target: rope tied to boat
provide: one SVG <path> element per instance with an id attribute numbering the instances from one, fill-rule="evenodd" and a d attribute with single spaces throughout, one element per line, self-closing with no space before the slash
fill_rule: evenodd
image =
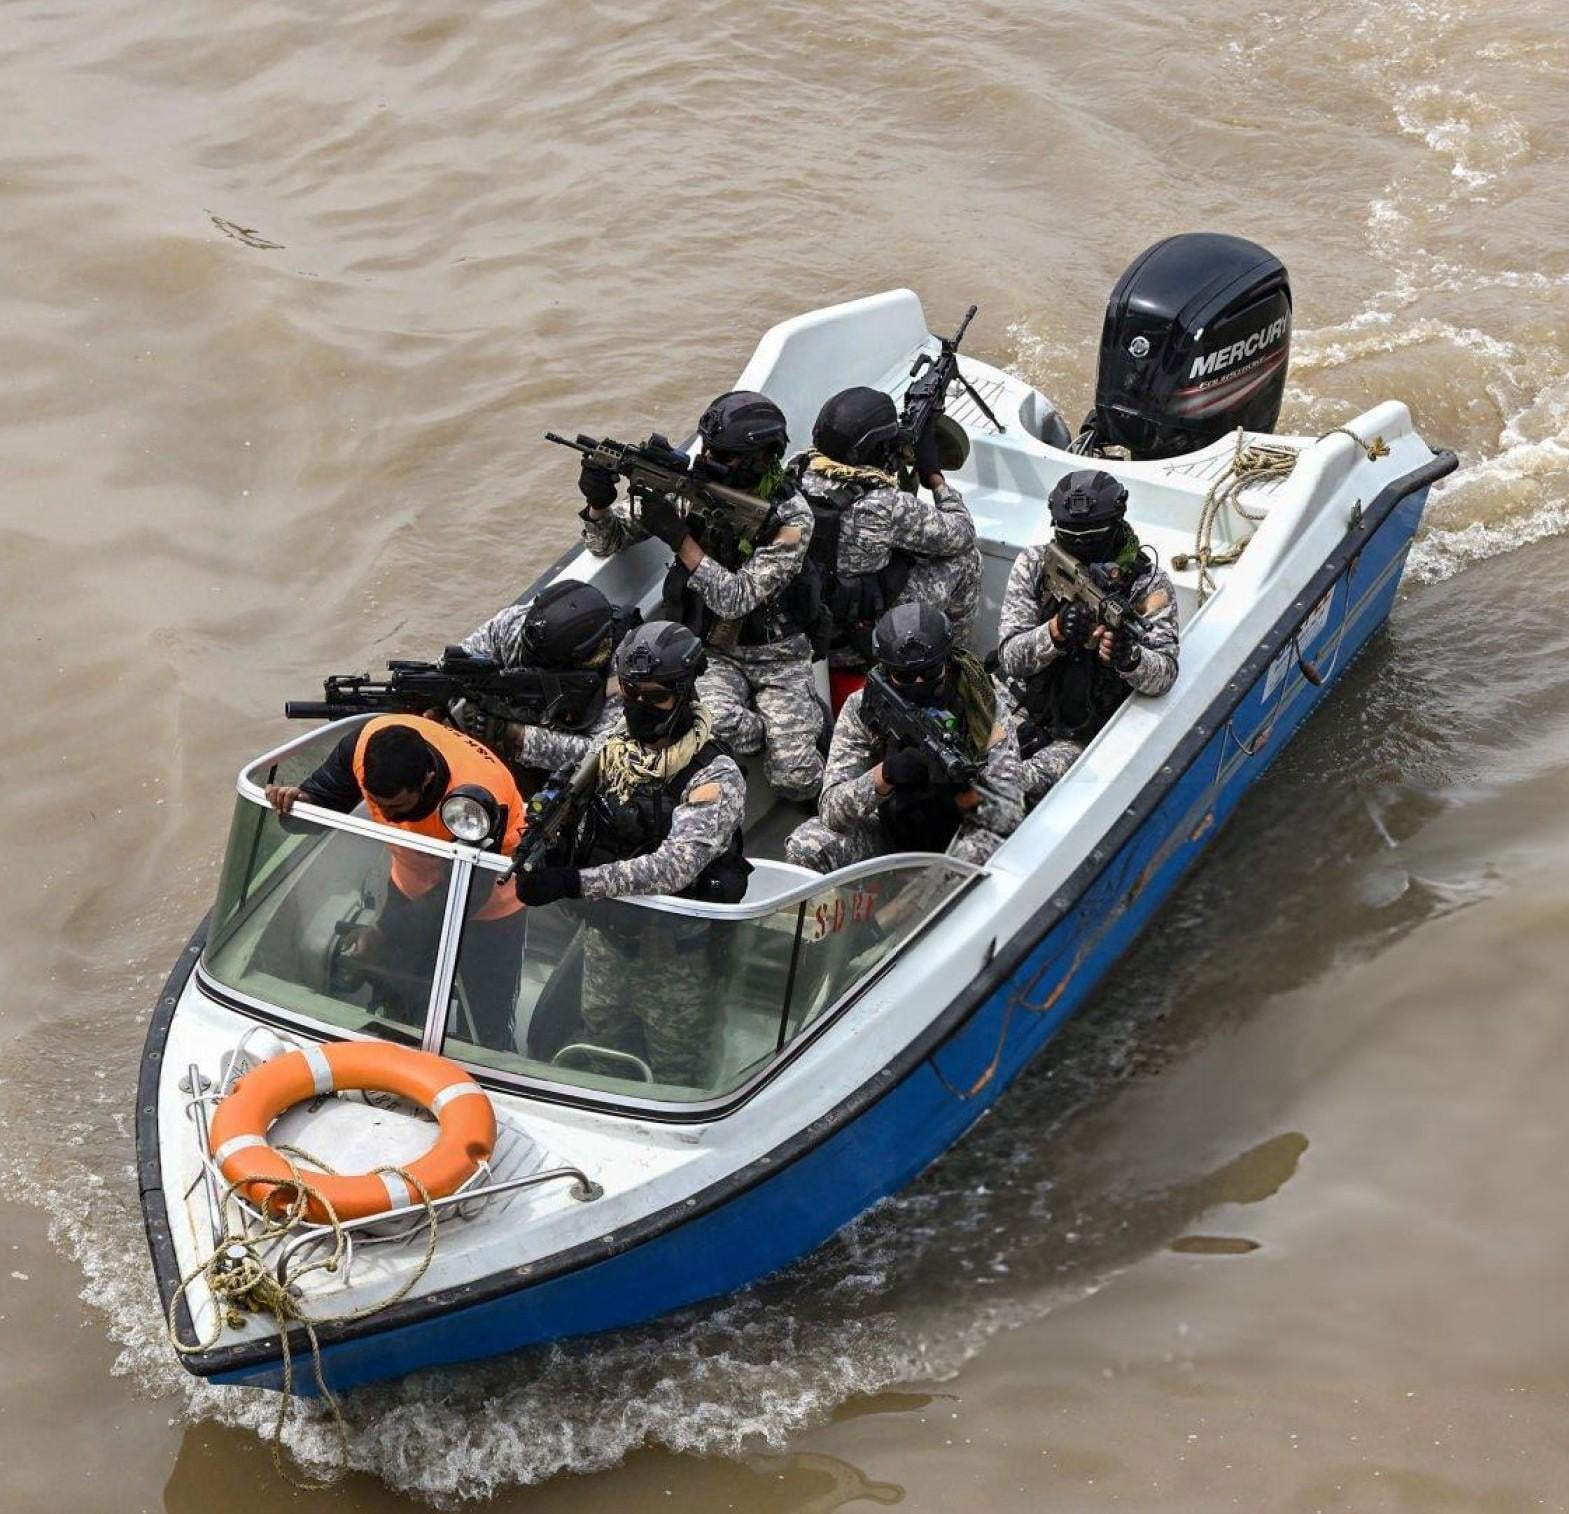
<path id="1" fill-rule="evenodd" d="M 275 1186 L 293 1193 L 286 1208 L 248 1228 L 243 1207 L 237 1225 L 230 1225 L 231 1202 L 237 1190 L 257 1181 L 243 1177 L 229 1182 L 218 1201 L 224 1228 L 211 1253 L 181 1278 L 169 1301 L 166 1330 L 173 1348 L 182 1355 L 198 1355 L 215 1347 L 225 1328 L 241 1329 L 250 1314 L 271 1314 L 278 1326 L 283 1382 L 270 1447 L 278 1475 L 303 1492 L 330 1488 L 343 1478 L 349 1468 L 349 1434 L 340 1403 L 325 1382 L 317 1328 L 364 1319 L 397 1304 L 415 1288 L 431 1266 L 437 1243 L 438 1221 L 434 1203 L 425 1185 L 407 1168 L 389 1165 L 372 1171 L 400 1176 L 424 1206 L 427 1235 L 425 1253 L 418 1265 L 392 1295 L 355 1310 L 329 1315 L 307 1314 L 300 1305 L 300 1281 L 313 1271 L 336 1272 L 349 1249 L 345 1231 L 329 1199 L 301 1173 L 300 1161 L 331 1174 L 330 1166 L 296 1147 L 281 1144 L 274 1149 L 284 1155 L 292 1175 Z M 294 1371 L 290 1332 L 295 1325 L 303 1328 L 309 1345 L 317 1390 L 327 1404 L 339 1446 L 334 1465 L 324 1477 L 299 1477 L 282 1459 L 282 1437 L 294 1392 Z M 307 1208 L 314 1201 L 327 1216 L 333 1244 L 325 1256 L 289 1267 L 286 1258 L 279 1274 L 262 1263 L 262 1251 L 285 1242 L 306 1221 Z M 177 1309 L 197 1280 L 206 1282 L 218 1321 L 209 1339 L 181 1340 L 177 1320 Z"/>
<path id="2" fill-rule="evenodd" d="M 1206 491 L 1198 525 L 1193 553 L 1174 553 L 1170 564 L 1178 571 L 1197 566 L 1199 603 L 1203 604 L 1218 585 L 1209 569 L 1237 562 L 1252 536 L 1246 536 L 1217 551 L 1212 546 L 1213 529 L 1223 510 L 1229 507 L 1241 518 L 1256 525 L 1267 516 L 1267 509 L 1251 509 L 1241 501 L 1243 492 L 1253 486 L 1285 479 L 1292 471 L 1301 452 L 1283 443 L 1248 440 L 1244 428 L 1237 428 L 1233 456 Z M 1388 455 L 1391 449 L 1380 434 L 1368 442 L 1348 427 L 1340 426 L 1319 435 L 1317 442 L 1338 434 L 1352 438 L 1371 462 Z"/>

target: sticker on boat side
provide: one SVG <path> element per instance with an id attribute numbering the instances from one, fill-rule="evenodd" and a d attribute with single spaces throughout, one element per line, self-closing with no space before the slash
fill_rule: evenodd
<path id="1" fill-rule="evenodd" d="M 1295 639 L 1298 650 L 1305 650 L 1323 631 L 1327 625 L 1334 592 L 1333 585 L 1314 607 L 1304 622 Z"/>
<path id="2" fill-rule="evenodd" d="M 874 882 L 867 886 L 856 888 L 852 891 L 836 890 L 833 897 L 816 904 L 808 915 L 803 939 L 808 942 L 816 942 L 841 932 L 850 924 L 872 920 L 880 895 L 880 884 Z"/>
<path id="3" fill-rule="evenodd" d="M 1328 622 L 1334 591 L 1332 585 L 1307 617 L 1293 641 L 1286 644 L 1271 663 L 1265 679 L 1263 697 L 1266 701 L 1272 696 L 1286 675 L 1295 656 L 1304 651 L 1324 630 Z"/>

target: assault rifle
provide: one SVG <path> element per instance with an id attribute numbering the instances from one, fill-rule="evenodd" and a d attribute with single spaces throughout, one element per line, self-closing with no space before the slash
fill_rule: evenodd
<path id="1" fill-rule="evenodd" d="M 936 356 L 924 351 L 918 355 L 910 371 L 911 381 L 906 390 L 901 421 L 911 443 L 920 438 L 935 418 L 944 414 L 946 398 L 950 386 L 957 383 L 1000 435 L 1006 430 L 985 401 L 959 370 L 957 353 L 968 326 L 977 312 L 978 306 L 970 305 L 953 338 L 940 338 L 940 353 Z"/>
<path id="2" fill-rule="evenodd" d="M 579 434 L 575 441 L 549 431 L 546 440 L 582 453 L 586 463 L 626 478 L 633 500 L 649 492 L 669 495 L 681 501 L 687 511 L 710 516 L 726 516 L 747 535 L 760 530 L 770 514 L 770 504 L 751 493 L 727 485 L 712 475 L 717 465 L 702 457 L 695 461 L 656 432 L 643 444 L 635 445 Z"/>
<path id="3" fill-rule="evenodd" d="M 880 667 L 870 669 L 862 692 L 861 717 L 871 729 L 922 751 L 940 781 L 962 790 L 973 789 L 984 765 L 968 757 L 961 749 L 957 718 L 949 711 L 924 708 L 913 703 L 892 684 Z"/>
<path id="4" fill-rule="evenodd" d="M 529 871 L 546 861 L 552 849 L 597 783 L 600 763 L 600 749 L 595 749 L 573 770 L 554 773 L 527 802 L 525 811 L 526 825 L 506 878 L 510 878 L 520 871 Z"/>
<path id="5" fill-rule="evenodd" d="M 569 727 L 591 723 L 602 704 L 606 679 L 601 672 L 503 668 L 490 659 L 471 655 L 458 646 L 448 646 L 439 662 L 389 660 L 387 679 L 372 679 L 369 673 L 326 676 L 322 701 L 287 701 L 283 709 L 287 718 L 336 720 L 368 712 L 421 713 L 430 709 L 448 710 L 460 699 L 475 714 L 500 721 L 533 724 L 552 722 Z"/>
<path id="6" fill-rule="evenodd" d="M 1129 598 L 1117 590 L 1091 566 L 1078 562 L 1054 540 L 1047 542 L 1040 587 L 1040 594 L 1083 603 L 1099 623 L 1114 631 L 1126 626 L 1138 639 L 1150 630 L 1150 622 L 1134 611 Z"/>

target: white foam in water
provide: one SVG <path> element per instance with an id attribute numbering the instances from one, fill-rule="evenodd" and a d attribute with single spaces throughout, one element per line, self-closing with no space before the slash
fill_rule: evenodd
<path id="1" fill-rule="evenodd" d="M 1093 1290 L 1112 1269 L 1085 1256 L 1067 1277 L 1050 1220 L 1051 1179 L 1033 1164 L 1039 1135 L 1061 1111 L 1054 1109 L 1019 1132 L 983 1124 L 964 1154 L 876 1211 L 779 1279 L 648 1326 L 365 1388 L 344 1397 L 353 1465 L 400 1491 L 444 1507 L 557 1475 L 606 1469 L 643 1445 L 712 1456 L 784 1448 L 793 1433 L 825 1420 L 846 1399 L 897 1385 L 948 1379 L 996 1332 Z M 83 1273 L 82 1298 L 101 1314 L 120 1351 L 115 1370 L 146 1394 L 179 1401 L 186 1416 L 270 1437 L 277 1401 L 271 1393 L 213 1386 L 184 1373 L 167 1341 L 146 1254 L 133 1167 L 127 1164 L 109 1180 L 94 1168 L 92 1152 L 109 1141 L 104 1118 L 122 1086 L 114 1075 L 98 1082 L 84 1101 L 90 1114 L 64 1143 L 83 1155 L 55 1153 L 43 1169 L 0 1157 L 10 1192 L 49 1213 L 51 1242 Z M 304 1466 L 324 1473 L 337 1458 L 336 1436 L 320 1404 L 298 1404 L 285 1435 L 286 1447 Z M 999 1192 L 973 1179 L 976 1167 L 992 1172 Z"/>

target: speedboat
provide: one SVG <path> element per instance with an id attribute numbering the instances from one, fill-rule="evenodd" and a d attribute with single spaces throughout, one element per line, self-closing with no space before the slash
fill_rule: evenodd
<path id="1" fill-rule="evenodd" d="M 1181 618 L 1181 675 L 1165 696 L 1129 699 L 984 867 L 933 854 L 890 854 L 823 877 L 779 860 L 798 809 L 777 804 L 754 769 L 745 836 L 753 869 L 743 901 L 725 906 L 657 896 L 527 910 L 513 1044 L 487 1045 L 464 994 L 466 900 L 496 883 L 508 860 L 482 847 L 421 837 L 301 803 L 285 824 L 263 799 L 268 782 L 299 783 L 355 722 L 316 726 L 243 764 L 214 906 L 183 949 L 151 1016 L 138 1096 L 139 1184 L 154 1268 L 192 1371 L 220 1383 L 282 1387 L 285 1343 L 305 1350 L 304 1318 L 314 1319 L 325 1383 L 338 1388 L 636 1323 L 741 1288 L 806 1254 L 954 1145 L 1081 1005 L 1389 613 L 1429 489 L 1457 460 L 1424 444 L 1402 403 L 1382 403 L 1323 438 L 1274 434 L 1291 325 L 1284 271 L 1250 242 L 1202 236 L 1159 243 L 1126 273 L 1107 312 L 1094 424 L 1075 438 L 1050 400 L 1017 376 L 963 353 L 946 414 L 967 455 L 951 473 L 976 519 L 985 568 L 976 650 L 988 652 L 1011 562 L 1049 534 L 1048 491 L 1088 457 L 1127 485 L 1130 522 L 1173 575 Z M 385 1206 L 356 1218 L 295 1212 L 286 1223 L 229 1177 L 211 1135 L 235 1089 L 292 1055 L 312 1067 L 303 1098 L 249 1140 L 295 1151 L 303 1169 L 359 1174 L 415 1162 L 433 1141 L 431 1114 L 413 1102 L 335 1086 L 323 1053 L 363 1042 L 441 1057 L 494 1111 L 495 1134 L 452 1193 L 423 1194 L 389 1181 Z M 767 331 L 736 383 L 779 402 L 799 443 L 828 394 L 861 383 L 902 398 L 915 368 L 943 350 L 915 292 L 896 290 L 802 314 Z M 701 953 L 718 1036 L 703 1086 L 661 1085 L 641 1057 L 594 1045 L 579 1018 L 585 932 L 610 928 L 647 944 L 624 993 L 664 970 L 668 941 Z M 344 942 L 387 898 L 390 849 L 413 848 L 445 894 L 439 929 L 392 986 L 345 963 Z M 655 606 L 669 552 L 655 539 L 601 561 L 575 546 L 525 593 L 565 576 L 594 581 L 613 601 Z M 283 1285 L 289 1309 L 236 1310 L 206 1259 L 225 1246 Z"/>

